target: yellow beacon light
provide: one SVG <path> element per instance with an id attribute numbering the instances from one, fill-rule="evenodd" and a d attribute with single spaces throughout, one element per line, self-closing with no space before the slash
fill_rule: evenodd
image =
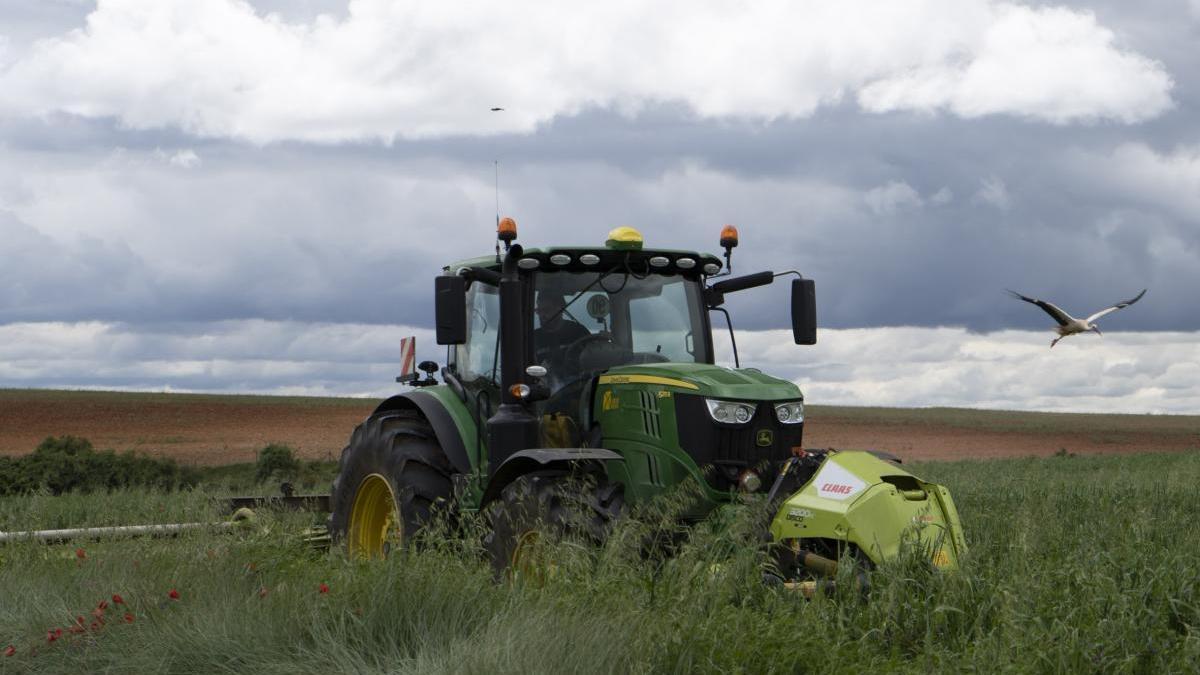
<path id="1" fill-rule="evenodd" d="M 722 229 L 720 237 L 720 243 L 721 247 L 728 249 L 738 246 L 739 235 L 736 227 L 727 223 Z"/>
<path id="2" fill-rule="evenodd" d="M 640 232 L 633 228 L 628 226 L 622 226 L 614 229 L 609 232 L 605 247 L 616 250 L 641 250 L 643 247 L 643 238 Z"/>
<path id="3" fill-rule="evenodd" d="M 505 217 L 498 222 L 497 231 L 498 238 L 507 244 L 511 243 L 517 236 L 517 226 L 515 220 L 509 217 Z"/>

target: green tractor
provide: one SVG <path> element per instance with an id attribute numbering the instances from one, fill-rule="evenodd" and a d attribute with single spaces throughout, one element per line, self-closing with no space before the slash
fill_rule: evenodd
<path id="1" fill-rule="evenodd" d="M 439 365 L 426 360 L 419 367 L 427 376 L 408 380 L 415 389 L 384 400 L 352 434 L 332 489 L 330 531 L 352 557 L 380 559 L 412 538 L 439 508 L 450 514 L 484 511 L 491 529 L 485 543 L 497 572 L 519 564 L 524 547 L 548 527 L 600 540 L 625 508 L 693 480 L 700 494 L 684 518 L 697 521 L 719 508 L 763 494 L 774 514 L 763 537 L 775 552 L 777 580 L 811 590 L 845 555 L 868 567 L 896 556 L 906 538 L 919 545 L 936 568 L 955 568 L 966 547 L 954 505 L 946 488 L 922 481 L 883 453 L 804 449 L 804 399 L 796 384 L 749 368 L 715 366 L 711 313 L 724 313 L 724 297 L 791 276 L 791 325 L 796 344 L 816 344 L 814 283 L 795 272 L 728 276 L 737 230 L 727 226 L 720 236 L 726 259 L 693 251 L 646 249 L 638 231 L 625 227 L 611 231 L 605 246 L 573 246 L 526 249 L 515 243 L 516 223 L 507 218 L 499 223 L 496 254 L 451 264 L 435 280 L 436 342 L 450 346 L 440 384 L 433 376 Z M 738 361 L 732 324 L 728 332 Z"/>

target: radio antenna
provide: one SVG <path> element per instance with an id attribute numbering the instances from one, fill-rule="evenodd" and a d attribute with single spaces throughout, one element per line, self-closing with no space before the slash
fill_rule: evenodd
<path id="1" fill-rule="evenodd" d="M 499 227 L 500 222 L 499 207 L 498 173 L 498 160 L 494 160 L 495 182 L 495 213 L 497 238 L 495 247 L 496 259 L 498 263 L 500 260 L 500 250 Z"/>

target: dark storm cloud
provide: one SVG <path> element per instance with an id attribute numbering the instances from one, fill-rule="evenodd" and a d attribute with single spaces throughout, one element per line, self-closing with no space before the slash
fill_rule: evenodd
<path id="1" fill-rule="evenodd" d="M 1138 125 L 1109 122 L 1055 124 L 1002 114 L 965 119 L 946 113 L 866 113 L 852 100 L 820 108 L 811 117 L 770 122 L 703 118 L 681 103 L 648 104 L 632 115 L 595 107 L 555 118 L 532 134 L 322 145 L 282 141 L 260 147 L 192 136 L 176 130 L 133 130 L 109 119 L 89 120 L 61 113 L 43 118 L 1 118 L 0 137 L 9 151 L 0 161 L 1 321 L 145 321 L 253 319 L 431 325 L 431 276 L 450 260 L 491 251 L 493 160 L 500 160 L 500 209 L 517 217 L 525 242 L 601 243 L 608 228 L 627 223 L 642 229 L 651 245 L 713 250 L 721 223 L 734 222 L 743 229 L 735 271 L 796 269 L 818 280 L 821 323 L 833 327 L 960 325 L 978 331 L 1046 327 L 1049 317 L 1002 294 L 1005 287 L 1052 300 L 1081 315 L 1150 287 L 1144 301 L 1105 322 L 1125 330 L 1196 330 L 1200 323 L 1190 289 L 1200 284 L 1200 212 L 1123 172 L 1140 147 L 1169 168 L 1178 149 L 1200 145 L 1197 109 L 1200 57 L 1193 48 L 1197 24 L 1181 5 L 1113 3 L 1096 7 L 1098 20 L 1116 31 L 1122 46 L 1161 61 L 1172 78 L 1174 108 Z M 730 298 L 737 326 L 779 328 L 787 290 L 780 284 Z M 27 15 L 25 35 L 54 34 L 67 19 L 66 4 Z M 258 6 L 296 21 L 337 9 L 337 2 Z M 481 116 L 491 107 L 508 101 L 479 101 Z"/>

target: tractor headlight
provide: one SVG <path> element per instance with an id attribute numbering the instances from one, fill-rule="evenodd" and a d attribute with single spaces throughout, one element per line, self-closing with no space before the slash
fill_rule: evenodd
<path id="1" fill-rule="evenodd" d="M 794 401 L 775 405 L 775 410 L 776 416 L 780 423 L 787 424 L 797 424 L 803 422 L 803 402 L 799 401 Z"/>
<path id="2" fill-rule="evenodd" d="M 705 399 L 711 417 L 717 422 L 729 424 L 745 424 L 753 417 L 755 410 L 754 405 L 740 402 Z"/>

